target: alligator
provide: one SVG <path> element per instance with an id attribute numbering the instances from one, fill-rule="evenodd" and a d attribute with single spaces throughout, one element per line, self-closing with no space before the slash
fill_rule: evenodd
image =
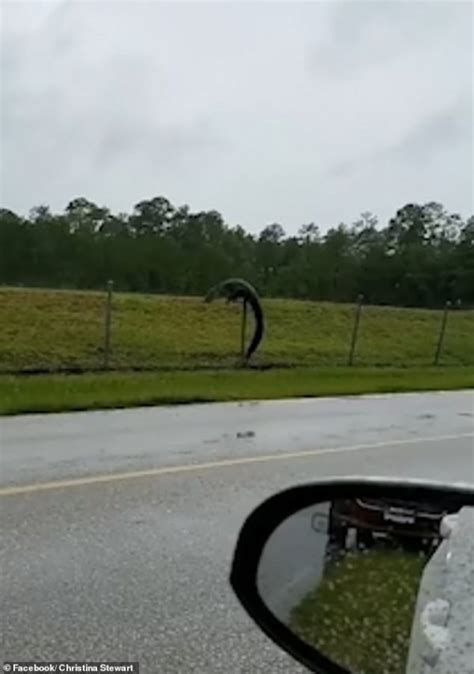
<path id="1" fill-rule="evenodd" d="M 237 278 L 231 278 L 223 281 L 211 288 L 204 299 L 205 302 L 210 302 L 214 299 L 221 296 L 225 297 L 228 302 L 236 302 L 240 300 L 245 304 L 251 306 L 255 321 L 255 330 L 245 354 L 245 360 L 247 363 L 258 347 L 263 338 L 264 332 L 264 323 L 263 310 L 257 293 L 253 286 L 245 280 Z"/>

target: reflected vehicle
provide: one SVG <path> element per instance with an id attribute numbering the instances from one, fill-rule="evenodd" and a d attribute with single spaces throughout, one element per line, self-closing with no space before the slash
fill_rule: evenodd
<path id="1" fill-rule="evenodd" d="M 461 580 L 456 574 L 465 573 L 474 554 L 474 490 L 470 487 L 366 479 L 338 480 L 296 487 L 271 498 L 250 514 L 241 532 L 233 560 L 231 584 L 241 603 L 263 631 L 286 651 L 313 671 L 330 674 L 421 674 L 433 634 L 437 637 L 431 647 L 437 658 L 441 657 L 439 629 L 457 611 L 472 609 L 472 589 L 453 595 Z M 459 639 L 458 652 L 474 656 L 469 630 L 450 635 L 450 644 Z M 361 533 L 370 534 L 370 545 L 359 545 Z M 467 584 L 474 575 L 467 570 Z M 463 671 L 460 667 L 448 671 Z"/>
<path id="2" fill-rule="evenodd" d="M 440 540 L 440 529 L 441 521 L 448 511 L 446 507 L 433 502 L 407 501 L 400 499 L 382 499 L 359 498 L 355 499 L 340 499 L 332 503 L 329 516 L 329 534 L 331 542 L 343 548 L 347 548 L 348 540 L 348 533 L 352 528 L 355 532 L 355 541 L 357 546 L 368 547 L 374 544 L 376 539 L 387 539 L 410 543 L 428 550 L 436 547 Z"/>

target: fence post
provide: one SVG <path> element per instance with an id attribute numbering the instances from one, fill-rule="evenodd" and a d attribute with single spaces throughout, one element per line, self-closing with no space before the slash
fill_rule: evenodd
<path id="1" fill-rule="evenodd" d="M 354 361 L 354 357 L 358 334 L 359 327 L 362 308 L 363 301 L 364 297 L 362 294 L 359 294 L 357 300 L 357 304 L 354 324 L 353 329 L 350 349 L 348 361 L 348 365 L 352 366 Z"/>
<path id="2" fill-rule="evenodd" d="M 243 302 L 242 308 L 241 331 L 241 339 L 240 350 L 242 362 L 244 361 L 245 357 L 245 341 L 246 333 L 247 311 L 247 302 L 245 299 Z"/>
<path id="3" fill-rule="evenodd" d="M 104 368 L 108 369 L 109 365 L 110 353 L 111 327 L 111 315 L 112 303 L 113 281 L 109 280 L 107 283 L 107 292 L 105 308 L 104 335 Z"/>
<path id="4" fill-rule="evenodd" d="M 441 324 L 438 342 L 435 354 L 434 361 L 435 366 L 439 364 L 440 355 L 441 355 L 444 337 L 446 329 L 447 322 L 449 310 L 451 306 L 451 302 L 447 301 L 444 308 Z"/>

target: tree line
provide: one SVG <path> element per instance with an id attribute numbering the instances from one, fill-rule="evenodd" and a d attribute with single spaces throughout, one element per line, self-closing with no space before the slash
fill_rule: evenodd
<path id="1" fill-rule="evenodd" d="M 314 222 L 302 225 L 296 235 L 287 235 L 281 225 L 276 223 L 264 227 L 258 235 L 252 235 L 239 226 L 229 226 L 218 211 L 191 212 L 188 206 L 174 207 L 164 196 L 138 202 L 130 214 L 113 212 L 82 197 L 72 200 L 62 213 L 54 213 L 45 205 L 34 207 L 26 218 L 6 209 L 0 209 L 0 284 L 85 289 L 102 289 L 109 278 L 119 290 L 188 295 L 202 295 L 215 283 L 227 277 L 243 277 L 254 285 L 262 295 L 333 301 L 353 301 L 361 293 L 368 303 L 407 306 L 440 306 L 448 300 L 474 305 L 474 215 L 464 220 L 457 214 L 450 213 L 438 202 L 406 204 L 383 226 L 371 212 L 364 212 L 355 222 L 331 227 L 323 234 Z"/>

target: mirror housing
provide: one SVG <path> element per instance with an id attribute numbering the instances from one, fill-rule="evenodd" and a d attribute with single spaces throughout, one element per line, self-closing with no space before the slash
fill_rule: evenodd
<path id="1" fill-rule="evenodd" d="M 456 512 L 466 506 L 474 506 L 474 488 L 466 483 L 451 485 L 432 481 L 379 479 L 363 477 L 325 480 L 288 489 L 269 498 L 254 510 L 244 523 L 238 538 L 231 569 L 230 583 L 241 604 L 265 634 L 284 650 L 310 670 L 322 674 L 352 674 L 350 671 L 317 648 L 301 638 L 271 610 L 261 593 L 258 580 L 260 564 L 268 541 L 281 525 L 300 512 L 321 504 L 338 502 L 343 503 L 363 498 L 369 503 L 380 501 L 435 503 L 447 513 Z M 312 532 L 322 533 L 328 530 L 328 513 L 316 512 L 310 519 Z M 391 519 L 403 526 L 408 520 L 402 509 L 394 509 L 390 515 Z M 443 529 L 449 528 L 450 516 L 448 515 L 440 528 L 440 539 L 443 535 Z"/>

